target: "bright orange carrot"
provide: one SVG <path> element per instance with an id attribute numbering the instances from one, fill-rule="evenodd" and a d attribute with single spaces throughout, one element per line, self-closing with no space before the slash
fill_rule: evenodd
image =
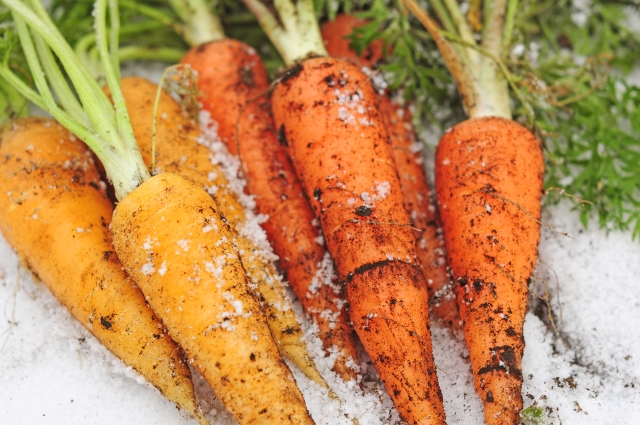
<path id="1" fill-rule="evenodd" d="M 484 405 L 485 422 L 490 425 L 517 425 L 522 407 L 522 358 L 524 346 L 523 327 L 527 304 L 528 286 L 536 261 L 540 230 L 539 224 L 544 164 L 540 144 L 531 131 L 511 119 L 508 84 L 495 59 L 501 57 L 507 2 L 495 2 L 485 19 L 488 24 L 483 30 L 482 53 L 468 46 L 459 51 L 445 39 L 435 21 L 413 0 L 403 0 L 434 38 L 458 86 L 469 119 L 444 133 L 436 153 L 436 189 L 444 230 L 445 242 L 453 274 L 465 337 L 469 350 L 475 388 Z M 476 42 L 468 24 L 463 18 L 456 25 L 461 37 L 472 46 Z M 448 2 L 449 12 L 456 16 L 461 13 L 456 2 Z"/>
<path id="2" fill-rule="evenodd" d="M 148 306 L 141 292 L 125 273 L 113 249 L 109 229 L 113 208 L 105 194 L 96 168 L 86 146 L 53 120 L 42 118 L 29 118 L 10 123 L 0 128 L 0 192 L 0 230 L 30 269 L 83 326 L 121 360 L 136 370 L 165 396 L 203 424 L 208 424 L 197 407 L 190 373 L 182 351 L 168 335 L 162 323 Z"/>
<path id="3" fill-rule="evenodd" d="M 333 257 L 349 303 L 349 313 L 355 329 L 402 418 L 410 424 L 444 424 L 445 415 L 432 353 L 426 280 L 416 254 L 415 239 L 410 226 L 387 132 L 377 106 L 376 94 L 367 76 L 355 65 L 347 61 L 327 57 L 315 19 L 312 1 L 305 0 L 277 2 L 270 8 L 258 0 L 244 0 L 289 66 L 272 93 L 273 114 L 277 127 L 287 142 L 291 159 L 304 189 L 321 224 L 328 248 Z M 297 38 L 304 30 L 304 39 Z"/>
<path id="4" fill-rule="evenodd" d="M 154 311 L 162 319 L 169 333 L 183 348 L 190 362 L 205 378 L 218 398 L 240 424 L 313 424 L 294 378 L 281 357 L 259 302 L 253 295 L 235 243 L 236 234 L 232 231 L 210 195 L 201 188 L 174 174 L 164 173 L 151 177 L 139 152 L 116 70 L 117 65 L 118 3 L 98 0 L 94 9 L 96 36 L 101 62 L 113 100 L 113 104 L 61 36 L 39 3 L 34 2 L 28 7 L 19 0 L 2 0 L 10 9 L 38 91 L 31 90 L 6 67 L 0 71 L 3 77 L 15 82 L 22 93 L 43 107 L 89 145 L 99 158 L 114 186 L 118 202 L 112 221 L 113 244 L 124 268 L 140 288 Z M 63 65 L 75 92 L 62 77 L 55 60 L 40 62 L 41 57 L 51 58 L 53 52 Z M 58 107 L 49 88 L 48 82 L 56 86 L 62 107 Z M 112 34 L 107 33 L 106 18 L 109 11 Z M 37 47 L 33 41 L 32 31 L 40 36 Z M 77 92 L 82 104 L 74 97 Z M 43 55 L 34 55 L 38 49 Z"/>
<path id="5" fill-rule="evenodd" d="M 467 342 L 470 351 L 475 386 L 485 405 L 485 418 L 492 423 L 516 424 L 522 405 L 521 387 L 523 378 L 521 366 L 524 343 L 522 328 L 526 311 L 527 285 L 536 262 L 540 230 L 538 223 L 532 217 L 539 219 L 542 189 L 543 158 L 539 143 L 531 132 L 514 121 L 496 117 L 469 119 L 456 126 L 441 139 L 436 156 L 437 170 L 436 187 L 443 220 L 445 239 L 456 284 L 456 289 Z"/>
<path id="6" fill-rule="evenodd" d="M 460 329 L 460 321 L 452 283 L 449 275 L 440 220 L 435 207 L 435 200 L 431 198 L 430 191 L 423 168 L 423 159 L 420 153 L 421 146 L 417 140 L 409 109 L 398 102 L 392 101 L 390 92 L 386 91 L 380 98 L 380 112 L 389 133 L 396 166 L 399 175 L 403 193 L 405 207 L 411 219 L 412 226 L 419 230 L 415 231 L 417 251 L 428 283 L 429 297 L 434 320 L 440 321 L 450 327 Z M 324 23 L 321 28 L 326 48 L 330 56 L 347 58 L 371 67 L 382 58 L 367 52 L 382 52 L 382 40 L 374 41 L 360 57 L 349 46 L 349 40 L 345 37 L 352 33 L 354 29 L 368 22 L 350 15 L 340 14 L 335 20 Z"/>
<path id="7" fill-rule="evenodd" d="M 260 58 L 252 48 L 239 41 L 224 39 L 192 48 L 182 60 L 198 72 L 198 86 L 202 94 L 202 106 L 217 123 L 217 132 L 231 153 L 240 157 L 247 182 L 247 191 L 255 196 L 257 212 L 270 218 L 262 224 L 291 286 L 300 300 L 306 313 L 318 324 L 321 339 L 326 353 L 338 351 L 338 355 L 333 368 L 344 380 L 357 379 L 355 361 L 357 357 L 354 338 L 345 309 L 342 293 L 333 278 L 333 263 L 326 251 L 319 228 L 313 225 L 314 216 L 287 155 L 286 148 L 276 135 L 267 98 L 260 97 L 269 87 L 268 76 Z"/>

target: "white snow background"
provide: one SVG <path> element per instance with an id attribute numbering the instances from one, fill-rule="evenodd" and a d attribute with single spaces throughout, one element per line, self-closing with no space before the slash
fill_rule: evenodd
<path id="1" fill-rule="evenodd" d="M 546 409 L 549 425 L 640 424 L 640 241 L 633 241 L 629 232 L 599 230 L 595 221 L 585 231 L 568 201 L 543 210 L 543 221 L 562 232 L 569 232 L 571 239 L 543 228 L 539 252 L 536 292 L 543 294 L 547 289 L 558 334 L 550 327 L 546 304 L 535 297 L 531 298 L 525 324 L 526 349 L 522 367 L 524 378 L 523 395 L 526 407 L 535 404 Z M 108 351 L 67 313 L 42 283 L 37 283 L 21 268 L 13 251 L 0 235 L 0 424 L 14 425 L 49 424 L 158 424 L 197 424 Z M 460 335 L 455 338 L 445 329 L 433 325 L 434 352 L 449 425 L 483 424 L 482 404 L 474 391 L 466 347 Z M 398 419 L 388 400 L 371 392 L 365 395 L 336 380 L 322 362 L 319 341 L 311 335 L 309 341 L 326 378 L 345 404 L 342 409 L 296 369 L 292 367 L 312 415 L 318 424 L 351 424 L 342 414 L 349 411 L 363 425 L 395 423 Z M 233 420 L 215 401 L 206 385 L 195 376 L 202 407 L 213 425 L 231 424 Z M 145 69 L 137 68 L 128 72 L 146 75 L 157 81 L 160 68 Z"/>

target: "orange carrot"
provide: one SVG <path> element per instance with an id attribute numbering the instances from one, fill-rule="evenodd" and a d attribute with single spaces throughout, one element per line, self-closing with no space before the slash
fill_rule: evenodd
<path id="1" fill-rule="evenodd" d="M 201 424 L 209 424 L 197 408 L 190 370 L 184 361 L 184 353 L 168 335 L 162 323 L 147 304 L 141 292 L 125 273 L 113 249 L 109 229 L 113 208 L 102 189 L 103 185 L 86 146 L 53 120 L 34 117 L 13 122 L 0 128 L 0 156 L 2 160 L 0 179 L 0 229 L 7 240 L 30 269 L 82 325 L 123 362 L 137 371 L 171 401 L 187 411 Z"/>
<path id="2" fill-rule="evenodd" d="M 322 386 L 327 386 L 315 365 L 302 338 L 302 330 L 284 289 L 284 285 L 273 263 L 272 254 L 267 242 L 262 240 L 259 227 L 254 230 L 245 213 L 245 208 L 233 191 L 221 168 L 211 162 L 212 152 L 203 144 L 204 140 L 197 123 L 184 115 L 179 104 L 163 91 L 159 100 L 156 146 L 157 153 L 156 170 L 178 174 L 212 194 L 231 229 L 238 233 L 235 239 L 244 267 L 248 274 L 253 292 L 259 297 L 270 328 L 284 355 L 292 359 L 305 374 Z M 143 78 L 128 77 L 121 80 L 121 84 L 127 107 L 138 112 L 129 116 L 144 160 L 147 164 L 151 163 L 151 148 L 153 113 L 152 107 L 158 87 Z"/>
<path id="3" fill-rule="evenodd" d="M 339 351 L 333 368 L 344 380 L 357 379 L 355 361 L 357 357 L 353 333 L 348 320 L 341 291 L 333 277 L 333 263 L 326 252 L 319 229 L 313 225 L 314 216 L 287 155 L 285 146 L 278 140 L 271 116 L 268 98 L 259 97 L 266 92 L 269 85 L 267 73 L 257 53 L 250 47 L 239 41 L 224 39 L 192 48 L 181 60 L 198 72 L 198 86 L 202 94 L 202 106 L 217 123 L 217 132 L 231 153 L 241 158 L 247 182 L 247 191 L 254 195 L 258 213 L 266 215 L 270 218 L 262 224 L 291 286 L 301 302 L 305 311 L 318 326 L 325 353 Z"/>
<path id="4" fill-rule="evenodd" d="M 410 424 L 445 424 L 445 414 L 431 347 L 426 280 L 416 254 L 415 239 L 410 226 L 387 132 L 377 106 L 376 94 L 368 78 L 356 65 L 344 60 L 324 57 L 326 53 L 315 18 L 312 1 L 305 0 L 277 2 L 270 8 L 259 0 L 244 0 L 289 67 L 272 92 L 272 105 L 275 124 L 288 143 L 290 157 L 314 211 L 320 221 L 328 248 L 335 261 L 338 274 L 344 285 L 353 326 L 402 418 Z M 304 39 L 297 37 L 304 31 Z"/>
<path id="5" fill-rule="evenodd" d="M 417 251 L 427 278 L 430 302 L 434 320 L 440 321 L 450 327 L 460 329 L 460 321 L 453 287 L 447 268 L 446 255 L 441 230 L 440 220 L 435 208 L 435 200 L 431 198 L 430 190 L 424 173 L 422 157 L 412 122 L 412 116 L 408 108 L 390 98 L 391 94 L 387 90 L 380 98 L 380 112 L 389 133 L 396 166 L 399 175 L 403 193 L 405 207 L 411 219 L 412 226 L 419 230 L 415 232 Z M 363 54 L 359 56 L 349 48 L 349 40 L 345 37 L 352 33 L 354 29 L 368 22 L 350 15 L 340 14 L 335 20 L 324 23 L 321 28 L 326 48 L 329 54 L 335 57 L 343 57 L 370 66 L 381 60 L 382 40 L 374 41 Z M 380 55 L 373 55 L 369 52 L 380 52 Z"/>
<path id="6" fill-rule="evenodd" d="M 444 423 L 444 412 L 431 350 L 426 281 L 416 257 L 415 241 L 403 203 L 402 193 L 386 131 L 376 105 L 376 95 L 367 78 L 357 67 L 347 62 L 326 58 L 316 58 L 302 62 L 291 77 L 280 82 L 273 92 L 272 101 L 275 121 L 287 139 L 292 160 L 323 229 L 329 250 L 335 259 L 339 277 L 345 284 L 350 316 L 356 331 L 400 414 L 410 423 Z"/>
<path id="7" fill-rule="evenodd" d="M 436 153 L 436 189 L 444 230 L 445 242 L 454 279 L 465 337 L 469 350 L 475 388 L 484 405 L 485 422 L 490 425 L 514 425 L 519 423 L 519 414 L 523 404 L 521 388 L 523 373 L 521 363 L 524 347 L 523 328 L 530 279 L 535 265 L 540 234 L 540 214 L 544 164 L 540 144 L 531 131 L 511 119 L 508 83 L 495 58 L 501 57 L 507 2 L 495 2 L 485 19 L 488 24 L 483 30 L 482 53 L 471 47 L 459 49 L 446 41 L 435 21 L 413 0 L 403 0 L 431 34 L 456 82 L 469 119 L 444 133 Z M 460 37 L 472 46 L 476 43 L 471 29 L 462 18 L 456 22 Z M 457 3 L 449 1 L 448 10 L 453 16 L 462 16 Z"/>
<path id="8" fill-rule="evenodd" d="M 331 56 L 339 58 L 356 59 L 366 66 L 372 68 L 383 59 L 384 54 L 383 49 L 383 39 L 376 40 L 369 44 L 362 54 L 358 56 L 350 47 L 351 40 L 347 37 L 352 34 L 354 29 L 358 28 L 368 23 L 368 21 L 348 14 L 339 14 L 333 20 L 323 23 L 320 28 L 323 40 L 328 52 Z"/>
<path id="9" fill-rule="evenodd" d="M 258 423 L 313 424 L 293 375 L 282 359 L 258 300 L 253 295 L 235 243 L 236 234 L 232 231 L 210 195 L 201 188 L 174 174 L 164 173 L 151 177 L 139 152 L 119 82 L 117 40 L 119 24 L 117 2 L 97 0 L 94 11 L 97 46 L 112 98 L 113 104 L 61 36 L 41 5 L 35 1 L 28 7 L 19 0 L 2 0 L 10 10 L 38 90 L 31 90 L 6 67 L 1 72 L 3 77 L 15 81 L 23 94 L 43 107 L 84 141 L 98 156 L 114 186 L 118 202 L 111 225 L 114 246 L 124 268 L 142 291 L 154 312 L 162 319 L 170 335 L 182 346 L 190 362 L 205 378 L 218 398 L 240 424 Z M 56 87 L 62 107 L 57 106 L 49 87 L 49 82 Z M 56 59 L 62 64 L 75 90 L 63 78 Z M 111 35 L 107 32 L 106 19 L 108 12 L 111 20 Z M 40 36 L 36 47 L 31 32 Z M 55 59 L 40 62 L 41 58 Z"/>
<path id="10" fill-rule="evenodd" d="M 538 223 L 528 216 L 524 210 L 539 220 L 542 189 L 543 159 L 539 143 L 531 132 L 514 121 L 496 117 L 469 119 L 456 126 L 441 139 L 436 156 L 436 188 L 444 226 L 445 240 L 456 284 L 456 290 L 467 343 L 470 353 L 475 386 L 485 406 L 485 417 L 488 423 L 516 424 L 522 406 L 521 386 L 523 377 L 521 367 L 524 344 L 522 328 L 526 311 L 527 285 L 536 262 L 540 229 Z"/>

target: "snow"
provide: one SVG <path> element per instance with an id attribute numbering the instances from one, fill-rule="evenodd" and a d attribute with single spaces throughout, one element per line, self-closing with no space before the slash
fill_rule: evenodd
<path id="1" fill-rule="evenodd" d="M 588 230 L 583 230 L 574 211 L 566 204 L 545 208 L 544 221 L 552 226 L 571 235 L 573 240 L 546 229 L 542 230 L 536 292 L 543 293 L 546 282 L 557 329 L 567 346 L 558 338 L 546 319 L 545 303 L 532 297 L 525 325 L 526 350 L 523 362 L 525 406 L 536 404 L 548 410 L 550 424 L 634 424 L 640 422 L 640 263 L 640 244 L 626 232 L 605 232 L 593 223 Z M 0 416 L 6 424 L 104 424 L 123 423 L 168 424 L 195 424 L 130 369 L 113 356 L 76 322 L 41 283 L 37 283 L 21 268 L 15 255 L 4 239 L 0 239 L 0 303 L 3 319 L 0 326 Z M 467 351 L 460 336 L 453 337 L 446 329 L 433 326 L 434 351 L 449 424 L 483 424 L 481 403 L 473 390 Z M 322 366 L 323 358 L 317 358 L 320 368 L 338 395 L 346 400 L 351 413 L 358 416 L 362 425 L 391 423 L 392 412 L 387 398 L 381 403 L 373 392 L 364 397 L 329 373 L 330 365 Z M 337 423 L 336 405 L 318 388 L 291 365 L 311 411 L 318 423 Z M 204 383 L 199 383 L 205 412 L 217 404 Z M 216 424 L 232 423 L 218 404 L 208 417 Z M 316 354 L 321 348 L 310 324 L 304 323 L 308 342 Z"/>

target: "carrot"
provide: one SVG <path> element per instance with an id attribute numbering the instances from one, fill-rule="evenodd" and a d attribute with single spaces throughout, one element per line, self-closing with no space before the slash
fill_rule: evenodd
<path id="1" fill-rule="evenodd" d="M 19 0 L 1 0 L 11 11 L 38 92 L 28 89 L 21 80 L 11 79 L 12 72 L 5 63 L 1 74 L 17 84 L 25 96 L 43 106 L 59 121 L 87 143 L 101 161 L 114 186 L 118 202 L 112 221 L 113 244 L 124 268 L 140 288 L 152 308 L 165 324 L 170 334 L 183 348 L 190 362 L 205 378 L 223 404 L 240 424 L 256 423 L 313 424 L 293 376 L 282 359 L 257 299 L 250 292 L 246 274 L 233 241 L 235 237 L 211 197 L 201 188 L 174 174 L 164 173 L 150 177 L 138 149 L 119 84 L 117 46 L 118 11 L 116 2 L 96 1 L 95 13 L 98 48 L 113 101 L 113 105 L 61 36 L 40 4 L 31 2 L 32 10 Z M 78 102 L 54 61 L 46 58 L 59 59 L 82 103 Z M 56 105 L 46 81 L 54 82 L 63 110 Z M 107 10 L 111 19 L 111 33 L 106 28 Z M 31 31 L 39 35 L 38 44 L 34 45 Z"/>
<path id="2" fill-rule="evenodd" d="M 231 153 L 242 160 L 247 192 L 255 196 L 257 213 L 270 217 L 262 225 L 278 257 L 286 278 L 312 321 L 317 323 L 325 354 L 338 355 L 332 368 L 345 380 L 357 379 L 357 356 L 353 331 L 350 326 L 340 288 L 333 279 L 333 263 L 324 246 L 319 228 L 313 225 L 314 216 L 287 155 L 285 146 L 278 141 L 271 116 L 268 98 L 261 97 L 269 88 L 267 72 L 260 58 L 253 48 L 241 42 L 225 38 L 221 30 L 216 33 L 210 29 L 207 42 L 193 47 L 186 53 L 181 62 L 190 65 L 198 74 L 198 84 L 203 108 L 217 124 L 217 133 Z M 201 18 L 187 15 L 182 17 L 189 27 L 198 28 L 194 21 Z M 192 5 L 197 5 L 199 1 L 189 0 Z M 206 34 L 197 38 L 204 41 Z"/>
<path id="3" fill-rule="evenodd" d="M 443 424 L 445 416 L 431 348 L 426 281 L 416 256 L 415 241 L 403 203 L 402 193 L 386 131 L 379 113 L 374 89 L 358 67 L 344 60 L 322 57 L 326 55 L 314 16 L 311 2 L 300 0 L 295 4 L 284 2 L 275 4 L 278 18 L 261 1 L 245 1 L 289 65 L 295 64 L 281 78 L 272 95 L 272 107 L 276 125 L 288 144 L 290 157 L 313 208 L 320 220 L 328 248 L 335 261 L 339 277 L 345 286 L 351 320 L 357 333 L 401 416 L 410 424 Z M 305 43 L 296 44 L 303 30 Z M 313 53 L 321 57 L 301 60 Z"/>
<path id="4" fill-rule="evenodd" d="M 428 284 L 429 296 L 433 319 L 445 324 L 451 328 L 460 329 L 460 321 L 452 283 L 449 275 L 440 221 L 423 168 L 423 159 L 420 153 L 421 146 L 417 140 L 409 108 L 391 99 L 391 93 L 387 91 L 381 95 L 379 107 L 384 124 L 389 132 L 395 164 L 398 172 L 403 193 L 405 207 L 411 219 L 412 226 L 418 230 L 414 232 L 418 255 L 421 261 Z M 339 14 L 335 20 L 324 23 L 321 28 L 326 47 L 329 54 L 335 57 L 342 57 L 356 61 L 370 67 L 381 59 L 382 49 L 382 40 L 374 41 L 359 57 L 354 51 L 349 49 L 349 40 L 345 37 L 352 33 L 354 29 L 368 22 L 348 14 Z M 376 56 L 370 52 L 379 52 Z"/>
<path id="5" fill-rule="evenodd" d="M 156 169 L 181 176 L 212 194 L 228 224 L 237 233 L 235 240 L 254 292 L 261 301 L 271 330 L 284 355 L 292 359 L 304 373 L 319 384 L 326 387 L 324 380 L 318 371 L 301 337 L 303 332 L 292 308 L 291 303 L 284 291 L 284 285 L 273 263 L 271 250 L 260 229 L 253 227 L 245 212 L 245 208 L 232 190 L 221 168 L 212 163 L 210 150 L 200 142 L 202 135 L 197 124 L 183 114 L 180 104 L 163 91 L 159 100 L 156 145 L 157 154 Z M 129 117 L 145 163 L 150 165 L 152 156 L 153 106 L 157 91 L 157 86 L 142 78 L 128 77 L 121 80 L 122 89 L 128 109 L 138 111 Z"/>
<path id="6" fill-rule="evenodd" d="M 190 371 L 184 360 L 184 353 L 168 335 L 162 323 L 146 303 L 142 294 L 125 273 L 113 250 L 109 229 L 113 207 L 102 189 L 103 184 L 85 146 L 53 120 L 33 117 L 14 121 L 0 128 L 0 154 L 1 160 L 0 189 L 5 196 L 0 196 L 0 230 L 22 260 L 81 324 L 115 355 L 138 372 L 167 398 L 186 411 L 201 424 L 208 424 L 197 407 Z"/>
<path id="7" fill-rule="evenodd" d="M 369 44 L 365 50 L 359 55 L 349 47 L 351 41 L 347 37 L 353 33 L 353 30 L 368 23 L 368 21 L 348 14 L 343 13 L 336 16 L 334 20 L 328 21 L 323 23 L 320 28 L 323 41 L 329 54 L 334 57 L 358 60 L 365 66 L 372 68 L 384 58 L 383 39 L 376 40 Z"/>
<path id="8" fill-rule="evenodd" d="M 434 20 L 413 0 L 403 0 L 429 31 L 436 42 L 457 84 L 469 119 L 448 130 L 441 139 L 436 154 L 436 191 L 444 228 L 445 242 L 454 278 L 466 342 L 469 349 L 475 388 L 484 405 L 484 413 L 487 424 L 518 424 L 522 402 L 523 373 L 521 363 L 524 348 L 523 327 L 530 279 L 535 265 L 540 234 L 539 224 L 544 165 L 540 144 L 529 130 L 511 119 L 507 81 L 496 60 L 501 54 L 505 16 L 514 17 L 513 9 L 507 13 L 507 2 L 495 2 L 484 21 L 489 23 L 484 29 L 481 52 L 470 47 L 457 48 L 447 42 Z M 462 16 L 456 2 L 446 6 L 456 22 L 460 37 L 472 46 L 475 40 L 470 28 Z"/>

